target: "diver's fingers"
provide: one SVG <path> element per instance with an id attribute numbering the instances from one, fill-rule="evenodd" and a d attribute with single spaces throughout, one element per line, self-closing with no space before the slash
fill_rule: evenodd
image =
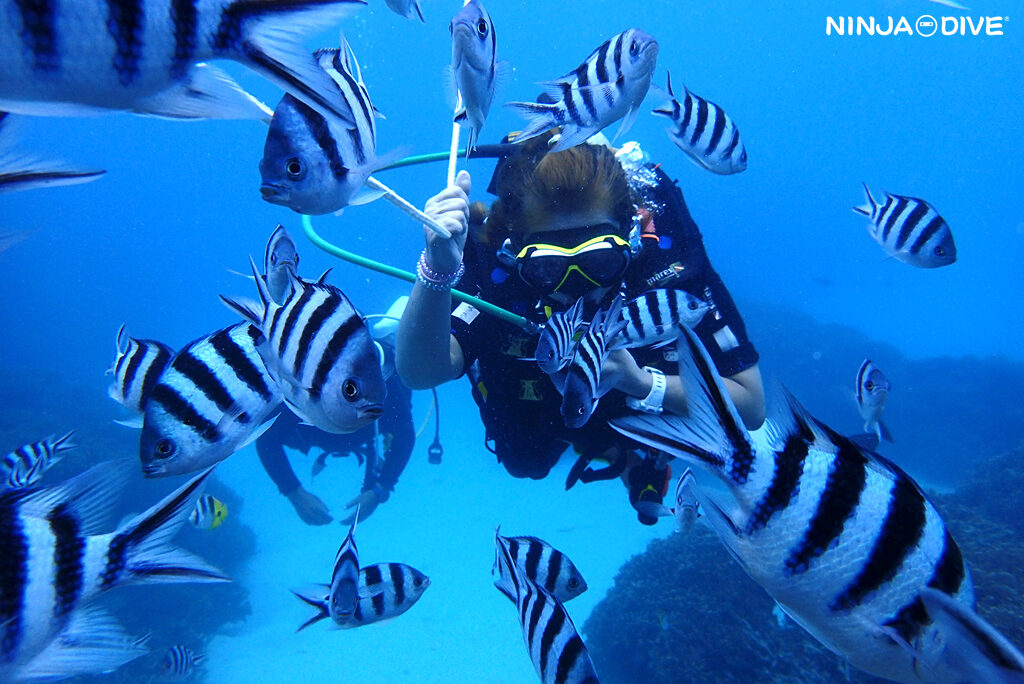
<path id="1" fill-rule="evenodd" d="M 455 185 L 461 189 L 466 194 L 467 198 L 471 191 L 472 182 L 469 172 L 465 170 L 461 170 L 456 177 L 455 181 Z"/>
<path id="2" fill-rule="evenodd" d="M 469 205 L 463 198 L 449 198 L 434 205 L 431 212 L 427 213 L 436 217 L 442 214 L 460 214 L 468 220 Z"/>

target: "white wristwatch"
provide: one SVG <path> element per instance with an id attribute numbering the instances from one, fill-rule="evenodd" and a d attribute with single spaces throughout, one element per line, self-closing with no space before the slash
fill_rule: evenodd
<path id="1" fill-rule="evenodd" d="M 650 391 L 646 397 L 642 399 L 638 399 L 634 397 L 627 397 L 626 403 L 629 408 L 647 413 L 656 414 L 662 413 L 664 400 L 667 387 L 667 382 L 665 374 L 661 371 L 655 368 L 646 366 L 642 369 L 652 374 L 652 386 Z"/>

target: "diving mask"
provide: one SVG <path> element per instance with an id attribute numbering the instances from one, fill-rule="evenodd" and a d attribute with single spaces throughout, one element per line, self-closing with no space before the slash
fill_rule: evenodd
<path id="1" fill-rule="evenodd" d="M 516 255 L 515 262 L 520 278 L 528 285 L 539 293 L 550 294 L 561 292 L 579 295 L 579 291 L 618 285 L 630 262 L 631 251 L 629 242 L 614 234 L 604 234 L 589 239 L 572 247 L 541 243 L 532 243 L 525 246 Z"/>

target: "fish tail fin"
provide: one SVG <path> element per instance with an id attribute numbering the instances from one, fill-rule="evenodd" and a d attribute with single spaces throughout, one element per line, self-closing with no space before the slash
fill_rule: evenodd
<path id="1" fill-rule="evenodd" d="M 686 417 L 672 414 L 650 415 L 632 415 L 612 420 L 608 423 L 620 433 L 690 462 L 706 466 L 730 484 L 744 484 L 754 457 L 753 446 L 749 435 L 704 346 L 692 331 L 682 326 L 679 336 L 679 373 L 687 393 L 689 411 Z"/>
<path id="2" fill-rule="evenodd" d="M 230 2 L 223 11 L 212 44 L 216 53 L 238 59 L 324 116 L 338 118 L 354 126 L 356 122 L 337 85 L 302 44 L 303 38 L 338 22 L 353 11 L 366 4 L 366 0 L 307 0 L 301 3 L 290 0 L 267 0 L 260 2 Z"/>
<path id="3" fill-rule="evenodd" d="M 76 430 L 71 430 L 62 436 L 54 440 L 51 440 L 51 446 L 54 456 L 60 452 L 70 450 L 76 448 L 77 445 L 69 441 L 73 436 Z"/>
<path id="4" fill-rule="evenodd" d="M 113 534 L 107 556 L 107 564 L 102 579 L 103 587 L 130 581 L 153 583 L 230 581 L 222 572 L 190 553 L 169 545 L 169 540 L 186 521 L 192 512 L 207 480 L 213 471 L 211 466 L 147 510 L 126 522 Z"/>
<path id="5" fill-rule="evenodd" d="M 527 120 L 527 125 L 515 138 L 515 142 L 521 142 L 537 136 L 558 124 L 555 115 L 561 105 L 529 102 L 511 102 L 504 105 L 512 109 L 519 115 Z"/>
<path id="6" fill-rule="evenodd" d="M 862 183 L 866 198 L 867 204 L 862 206 L 854 207 L 853 210 L 857 213 L 870 217 L 874 212 L 877 205 L 866 183 Z"/>
<path id="7" fill-rule="evenodd" d="M 303 602 L 317 610 L 315 614 L 299 626 L 296 632 L 300 632 L 306 628 L 320 621 L 329 617 L 328 603 L 329 595 L 322 593 L 326 590 L 330 589 L 317 584 L 315 588 L 305 589 L 300 590 L 292 589 L 292 593 Z"/>
<path id="8" fill-rule="evenodd" d="M 231 309 L 242 316 L 246 320 L 257 327 L 261 326 L 269 302 L 273 301 L 266 283 L 259 273 L 254 260 L 250 254 L 250 263 L 259 296 L 259 303 L 247 298 L 239 298 L 220 295 L 221 300 Z"/>

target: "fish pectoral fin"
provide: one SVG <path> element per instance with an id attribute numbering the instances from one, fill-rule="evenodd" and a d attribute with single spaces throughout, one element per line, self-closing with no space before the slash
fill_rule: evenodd
<path id="1" fill-rule="evenodd" d="M 278 417 L 279 413 L 263 423 L 252 432 L 239 446 L 237 450 L 239 450 L 253 443 L 269 429 L 274 423 Z"/>
<path id="2" fill-rule="evenodd" d="M 114 422 L 125 427 L 133 429 L 141 429 L 143 424 L 143 416 L 136 416 L 134 417 L 122 420 L 115 420 Z"/>
<path id="3" fill-rule="evenodd" d="M 384 196 L 387 192 L 377 189 L 369 188 L 364 185 L 350 198 L 349 205 L 361 205 L 370 203 Z"/>
<path id="4" fill-rule="evenodd" d="M 636 119 L 639 111 L 638 107 L 634 106 L 633 105 L 622 119 L 619 127 L 612 139 L 612 143 L 616 142 L 620 136 L 624 135 L 632 126 Z"/>
<path id="5" fill-rule="evenodd" d="M 170 88 L 145 99 L 133 109 L 136 113 L 178 119 L 255 119 L 269 124 L 273 114 L 271 109 L 241 88 L 234 80 L 218 67 L 204 63 L 198 63 L 191 68 L 184 79 Z"/>
<path id="6" fill-rule="evenodd" d="M 591 137 L 600 131 L 600 127 L 578 127 L 570 125 L 566 125 L 563 129 L 562 133 L 557 142 L 551 149 L 550 152 L 557 152 L 569 149 L 585 142 Z"/>
<path id="7" fill-rule="evenodd" d="M 96 608 L 83 608 L 73 612 L 65 629 L 31 660 L 16 671 L 25 680 L 62 678 L 82 674 L 111 671 L 149 652 L 140 640 L 131 638 L 109 613 Z"/>

